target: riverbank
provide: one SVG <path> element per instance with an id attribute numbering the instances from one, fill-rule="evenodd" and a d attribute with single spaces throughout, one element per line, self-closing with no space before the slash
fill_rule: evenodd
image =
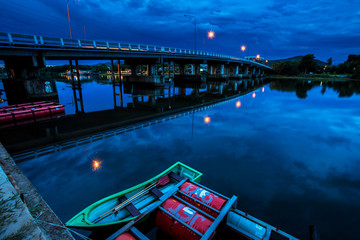
<path id="1" fill-rule="evenodd" d="M 0 144 L 0 183 L 1 181 L 0 190 L 0 239 L 8 240 L 12 239 L 74 239 L 70 233 L 30 182 L 27 177 L 25 177 L 1 143 Z"/>
<path id="2" fill-rule="evenodd" d="M 342 77 L 334 76 L 334 77 L 326 75 L 325 76 L 315 75 L 297 76 L 276 75 L 269 75 L 265 77 L 267 78 L 265 79 L 272 80 L 285 79 L 304 80 L 324 81 L 349 81 L 353 80 L 360 81 L 360 79 L 353 79 L 349 77 Z"/>

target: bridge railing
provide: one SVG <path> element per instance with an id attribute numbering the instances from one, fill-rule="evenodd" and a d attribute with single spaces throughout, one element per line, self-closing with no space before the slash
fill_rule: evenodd
<path id="1" fill-rule="evenodd" d="M 36 35 L 16 34 L 0 32 L 0 45 L 4 45 L 16 47 L 50 48 L 64 48 L 69 49 L 69 48 L 101 50 L 114 51 L 148 52 L 165 53 L 187 55 L 191 55 L 208 56 L 220 58 L 240 60 L 239 58 L 236 58 L 231 56 L 208 52 L 168 47 L 148 45 L 142 44 L 126 43 L 112 42 L 93 40 L 88 40 L 72 39 L 52 37 L 40 36 Z M 247 62 L 253 65 L 259 65 L 266 66 L 261 64 L 251 61 L 241 59 L 244 62 Z"/>
<path id="2" fill-rule="evenodd" d="M 222 58 L 231 58 L 230 56 L 222 55 L 214 53 L 184 49 L 169 47 L 157 46 L 141 44 L 125 43 L 98 41 L 73 39 L 52 37 L 33 35 L 19 34 L 15 34 L 0 32 L 0 45 L 20 46 L 35 47 L 44 48 L 48 47 L 53 48 L 72 48 L 104 50 L 132 51 L 145 52 L 158 52 L 178 54 L 210 56 Z"/>

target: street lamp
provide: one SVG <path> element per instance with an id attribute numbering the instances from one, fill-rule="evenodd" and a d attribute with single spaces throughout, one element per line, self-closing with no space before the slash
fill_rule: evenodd
<path id="1" fill-rule="evenodd" d="M 215 36 L 215 32 L 213 30 L 209 30 L 211 31 L 208 31 L 207 35 L 208 39 L 213 39 Z M 203 39 L 203 51 L 205 51 L 205 36 Z"/>
<path id="2" fill-rule="evenodd" d="M 215 36 L 215 32 L 211 30 L 208 32 L 208 37 L 209 39 L 213 39 Z"/>
<path id="3" fill-rule="evenodd" d="M 186 14 L 183 16 L 188 17 L 193 17 L 195 21 L 194 22 L 195 29 L 194 34 L 194 49 L 196 54 L 196 16 L 190 15 L 186 15 Z"/>
<path id="4" fill-rule="evenodd" d="M 246 50 L 246 46 L 242 45 L 241 47 L 241 51 L 244 52 Z"/>
<path id="5" fill-rule="evenodd" d="M 71 25 L 70 22 L 69 7 L 69 3 L 68 5 L 69 1 L 70 0 L 67 0 L 67 11 L 68 15 L 69 27 L 70 35 L 70 39 L 72 39 Z"/>

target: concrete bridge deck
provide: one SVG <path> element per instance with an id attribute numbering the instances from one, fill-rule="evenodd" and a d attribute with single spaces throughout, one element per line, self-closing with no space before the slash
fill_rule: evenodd
<path id="1" fill-rule="evenodd" d="M 40 56 L 50 60 L 69 59 L 118 59 L 133 58 L 154 59 L 162 58 L 167 59 L 203 61 L 215 61 L 245 64 L 271 70 L 271 68 L 261 63 L 223 54 L 170 47 L 157 46 L 142 44 L 125 43 L 91 40 L 70 39 L 62 38 L 20 34 L 15 34 L 0 32 L 0 57 L 19 56 Z"/>

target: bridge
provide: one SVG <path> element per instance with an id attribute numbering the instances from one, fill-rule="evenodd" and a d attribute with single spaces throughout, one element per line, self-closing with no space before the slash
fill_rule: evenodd
<path id="1" fill-rule="evenodd" d="M 192 64 L 191 72 L 193 76 L 198 76 L 200 68 L 198 64 L 207 64 L 208 68 L 209 78 L 247 77 L 263 75 L 265 70 L 272 68 L 257 62 L 226 55 L 208 52 L 185 49 L 138 44 L 90 40 L 71 39 L 21 34 L 15 34 L 0 32 L 0 58 L 4 60 L 6 68 L 12 78 L 23 77 L 28 78 L 35 74 L 32 70 L 45 66 L 45 60 L 70 60 L 70 66 L 72 60 L 89 59 L 96 59 L 123 60 L 134 68 L 138 65 L 147 65 L 147 75 L 158 75 L 158 68 L 154 69 L 154 65 L 166 62 L 173 64 L 175 63 L 180 65 L 180 75 L 186 75 L 185 64 Z M 23 76 L 25 68 L 30 76 Z M 197 77 L 193 77 L 194 81 L 202 78 Z M 136 70 L 131 74 L 136 77 Z M 180 78 L 188 78 L 184 76 L 180 76 Z"/>
<path id="2" fill-rule="evenodd" d="M 27 95 L 37 92 L 45 96 L 57 95 L 57 91 L 46 93 L 44 89 L 45 82 L 35 81 L 40 79 L 39 69 L 46 66 L 46 60 L 68 60 L 75 99 L 81 104 L 81 86 L 78 60 L 94 60 L 98 59 L 111 61 L 111 72 L 114 91 L 116 86 L 120 87 L 118 79 L 137 84 L 156 86 L 164 86 L 166 79 L 172 79 L 176 81 L 189 82 L 223 81 L 231 79 L 236 80 L 259 77 L 263 76 L 266 70 L 271 70 L 269 66 L 253 61 L 216 53 L 168 47 L 139 44 L 90 40 L 71 39 L 63 38 L 0 32 L 0 59 L 4 60 L 8 79 L 4 80 L 5 89 L 12 89 L 13 94 L 6 94 L 10 96 L 19 95 L 19 86 L 24 85 L 26 89 L 20 94 Z M 131 68 L 131 74 L 122 76 L 120 65 L 121 60 Z M 55 83 L 50 82 L 52 86 L 46 85 L 47 89 L 56 89 Z M 206 71 L 201 71 L 201 66 L 206 66 Z"/>

